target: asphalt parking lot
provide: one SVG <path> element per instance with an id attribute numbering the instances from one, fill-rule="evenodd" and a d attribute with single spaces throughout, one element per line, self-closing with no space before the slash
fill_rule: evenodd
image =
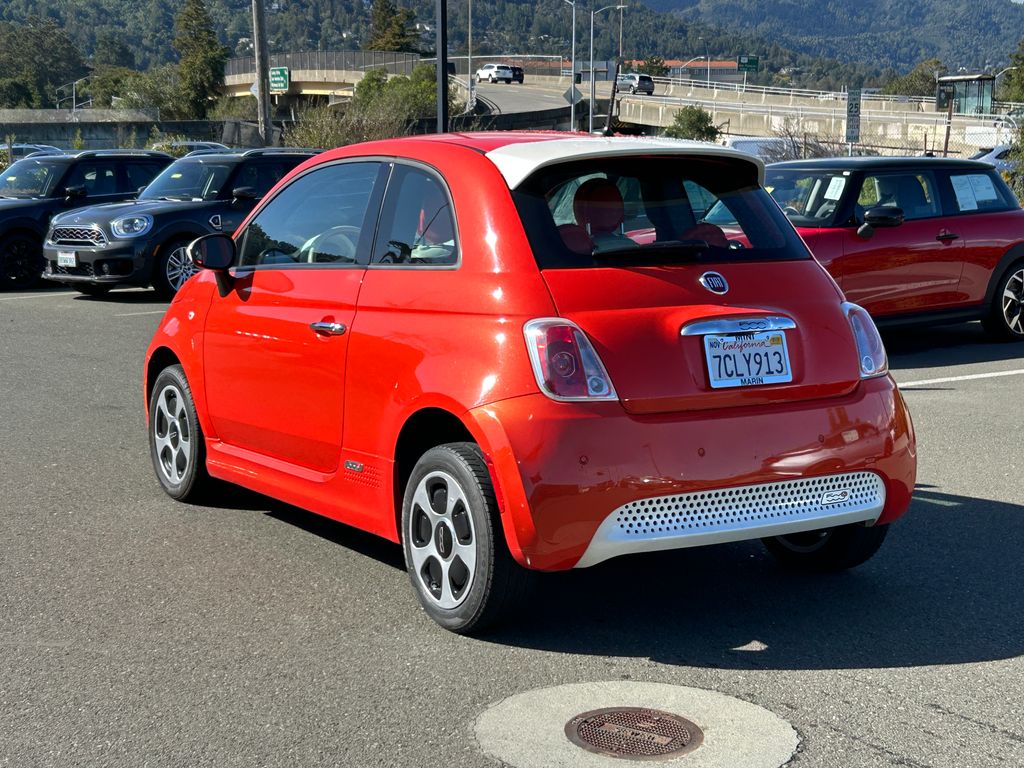
<path id="1" fill-rule="evenodd" d="M 1024 764 L 1024 459 L 1024 347 L 989 343 L 977 323 L 886 334 L 894 375 L 904 388 L 917 427 L 920 464 L 916 500 L 874 560 L 851 573 L 816 578 L 784 572 L 754 543 L 615 560 L 586 571 L 551 576 L 520 623 L 478 640 L 453 636 L 419 612 L 397 546 L 248 492 L 227 493 L 216 507 L 182 506 L 164 495 L 153 476 L 146 443 L 140 381 L 143 352 L 165 306 L 148 291 L 117 291 L 100 301 L 56 289 L 0 295 L 0 724 L 0 766 L 495 766 L 474 739 L 473 721 L 492 704 L 532 689 L 571 683 L 627 680 L 709 689 L 762 706 L 792 724 L 801 739 L 796 766 L 1018 766 Z"/>

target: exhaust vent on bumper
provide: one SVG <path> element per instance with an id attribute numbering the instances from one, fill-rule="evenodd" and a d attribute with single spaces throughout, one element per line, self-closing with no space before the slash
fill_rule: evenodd
<path id="1" fill-rule="evenodd" d="M 886 490 L 881 477 L 872 472 L 856 472 L 649 498 L 628 503 L 613 511 L 601 524 L 576 567 L 585 567 L 622 554 L 697 546 L 789 534 L 858 522 L 874 522 L 883 510 Z"/>

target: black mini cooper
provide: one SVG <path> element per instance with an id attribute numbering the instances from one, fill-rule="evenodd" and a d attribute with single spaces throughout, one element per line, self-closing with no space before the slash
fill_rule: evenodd
<path id="1" fill-rule="evenodd" d="M 115 286 L 150 286 L 169 299 L 196 270 L 187 253 L 187 245 L 199 236 L 219 232 L 232 233 L 264 194 L 291 169 L 315 154 L 317 150 L 270 148 L 233 152 L 197 150 L 171 164 L 131 202 L 82 208 L 54 218 L 43 248 L 46 261 L 44 277 L 90 295 L 103 295 Z"/>

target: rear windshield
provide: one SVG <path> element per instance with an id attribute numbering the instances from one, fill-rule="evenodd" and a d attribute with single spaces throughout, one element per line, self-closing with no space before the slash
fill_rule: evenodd
<path id="1" fill-rule="evenodd" d="M 811 257 L 799 237 L 758 182 L 756 165 L 727 158 L 675 157 L 597 158 L 544 168 L 512 193 L 540 268 L 671 265 L 676 263 L 802 259 Z"/>
<path id="2" fill-rule="evenodd" d="M 773 170 L 770 166 L 766 173 L 765 186 L 794 225 L 813 228 L 834 226 L 841 207 L 840 203 L 851 181 L 848 171 L 819 169 L 815 170 L 801 169 Z"/>

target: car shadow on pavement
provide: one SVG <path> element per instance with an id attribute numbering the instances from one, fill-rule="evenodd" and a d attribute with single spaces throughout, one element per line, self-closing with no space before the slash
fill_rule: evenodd
<path id="1" fill-rule="evenodd" d="M 117 304 L 144 305 L 154 305 L 166 308 L 169 302 L 165 299 L 161 299 L 154 290 L 135 288 L 128 289 L 116 289 L 102 295 L 92 296 L 85 294 L 80 294 L 73 300 L 78 301 Z"/>
<path id="2" fill-rule="evenodd" d="M 903 369 L 945 368 L 962 365 L 1018 359 L 1024 361 L 1024 343 L 1003 342 L 994 340 L 984 329 L 979 321 L 928 329 L 914 328 L 881 330 L 891 367 L 895 373 Z"/>
<path id="3" fill-rule="evenodd" d="M 880 552 L 864 566 L 841 574 L 813 575 L 784 570 L 756 542 L 618 558 L 589 569 L 541 576 L 543 585 L 522 615 L 488 635 L 488 642 L 559 652 L 651 658 L 657 662 L 690 666 L 741 669 L 819 669 L 924 666 L 1005 659 L 1024 654 L 1024 570 L 1019 567 L 1024 544 L 1024 506 L 943 494 L 920 486 L 909 513 L 894 525 Z"/>

